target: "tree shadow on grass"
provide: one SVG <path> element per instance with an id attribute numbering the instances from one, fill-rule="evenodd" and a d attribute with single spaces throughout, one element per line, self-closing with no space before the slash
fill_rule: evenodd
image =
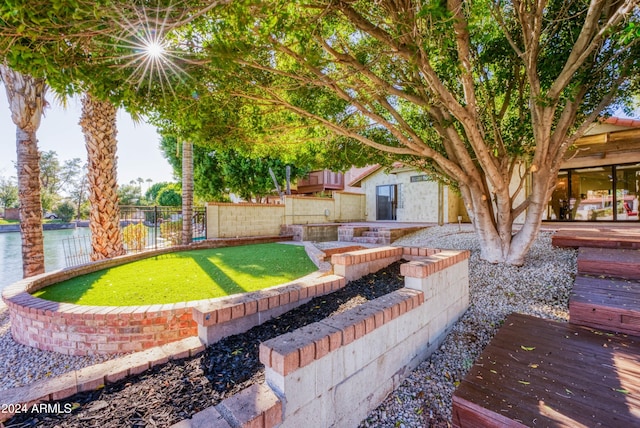
<path id="1" fill-rule="evenodd" d="M 90 291 L 107 272 L 106 268 L 92 273 L 88 273 L 71 279 L 50 285 L 33 293 L 33 296 L 46 300 L 57 302 L 75 304 Z M 114 306 L 117 304 L 114 301 Z"/>

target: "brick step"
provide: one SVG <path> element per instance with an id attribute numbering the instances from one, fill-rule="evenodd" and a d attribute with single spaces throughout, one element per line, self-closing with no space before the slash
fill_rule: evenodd
<path id="1" fill-rule="evenodd" d="M 616 277 L 630 279 L 640 279 L 640 251 L 636 250 L 622 249 L 594 248 L 588 248 L 580 247 L 577 262 L 578 274 L 589 274 L 603 276 Z"/>
<path id="2" fill-rule="evenodd" d="M 640 308 L 638 304 L 640 297 L 640 281 L 610 278 L 595 277 L 578 275 L 575 280 L 571 298 L 569 303 L 570 323 L 622 333 L 640 336 Z"/>
<path id="3" fill-rule="evenodd" d="M 366 237 L 390 237 L 390 233 L 389 232 L 381 231 L 375 232 L 369 231 L 367 232 L 363 232 L 361 236 Z"/>
<path id="4" fill-rule="evenodd" d="M 366 237 L 362 236 L 360 237 L 353 237 L 351 241 L 352 242 L 362 243 L 373 244 L 383 244 L 388 243 L 390 242 L 385 242 L 385 239 L 381 237 Z"/>

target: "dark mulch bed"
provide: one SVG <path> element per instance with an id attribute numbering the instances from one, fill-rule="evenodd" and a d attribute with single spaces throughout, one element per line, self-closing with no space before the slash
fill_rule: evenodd
<path id="1" fill-rule="evenodd" d="M 404 281 L 399 272 L 399 263 L 395 263 L 384 269 L 351 282 L 344 288 L 328 295 L 317 297 L 305 304 L 244 333 L 228 337 L 209 347 L 202 353 L 194 357 L 170 362 L 134 377 L 130 377 L 95 391 L 77 394 L 59 403 L 60 413 L 31 413 L 18 415 L 5 423 L 7 427 L 119 427 L 165 427 L 183 420 L 255 383 L 264 382 L 264 366 L 259 362 L 258 349 L 259 343 L 338 313 L 403 287 Z M 70 413 L 64 412 L 73 407 Z"/>

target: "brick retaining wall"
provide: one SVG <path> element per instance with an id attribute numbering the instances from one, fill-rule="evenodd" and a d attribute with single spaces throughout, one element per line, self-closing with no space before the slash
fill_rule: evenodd
<path id="1" fill-rule="evenodd" d="M 196 244 L 162 249 L 124 256 L 48 273 L 21 280 L 4 289 L 2 295 L 10 313 L 12 337 L 19 343 L 44 350 L 72 355 L 109 354 L 143 350 L 197 335 L 197 325 L 192 317 L 192 308 L 219 299 L 214 299 L 158 305 L 130 306 L 90 306 L 53 302 L 35 297 L 30 294 L 49 285 L 85 274 L 146 258 L 177 251 L 282 241 L 288 237 L 268 237 L 202 241 Z"/>
<path id="2" fill-rule="evenodd" d="M 265 366 L 266 381 L 282 402 L 283 414 L 281 427 L 318 426 L 356 426 L 422 361 L 438 347 L 454 323 L 466 310 L 469 304 L 468 285 L 468 251 L 441 251 L 429 256 L 421 256 L 433 252 L 421 249 L 398 248 L 401 254 L 415 259 L 401 267 L 405 276 L 406 287 L 366 303 L 358 307 L 262 343 L 260 347 L 260 360 Z M 344 258 L 351 261 L 374 258 L 376 249 L 372 249 Z M 379 249 L 380 259 L 388 259 L 390 249 Z"/>

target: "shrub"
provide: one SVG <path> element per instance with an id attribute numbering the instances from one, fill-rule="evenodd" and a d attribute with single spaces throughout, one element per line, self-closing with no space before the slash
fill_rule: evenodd
<path id="1" fill-rule="evenodd" d="M 147 228 L 144 224 L 140 223 L 135 224 L 130 224 L 123 229 L 123 240 L 128 250 L 133 251 L 142 251 L 145 247 L 148 233 Z"/>
<path id="2" fill-rule="evenodd" d="M 54 212 L 62 222 L 68 222 L 72 220 L 76 212 L 76 209 L 74 204 L 68 201 L 65 201 L 58 205 L 54 211 Z"/>
<path id="3" fill-rule="evenodd" d="M 161 237 L 165 239 L 169 240 L 172 245 L 182 245 L 182 220 L 178 220 L 176 221 L 166 221 L 162 223 L 160 227 Z"/>

